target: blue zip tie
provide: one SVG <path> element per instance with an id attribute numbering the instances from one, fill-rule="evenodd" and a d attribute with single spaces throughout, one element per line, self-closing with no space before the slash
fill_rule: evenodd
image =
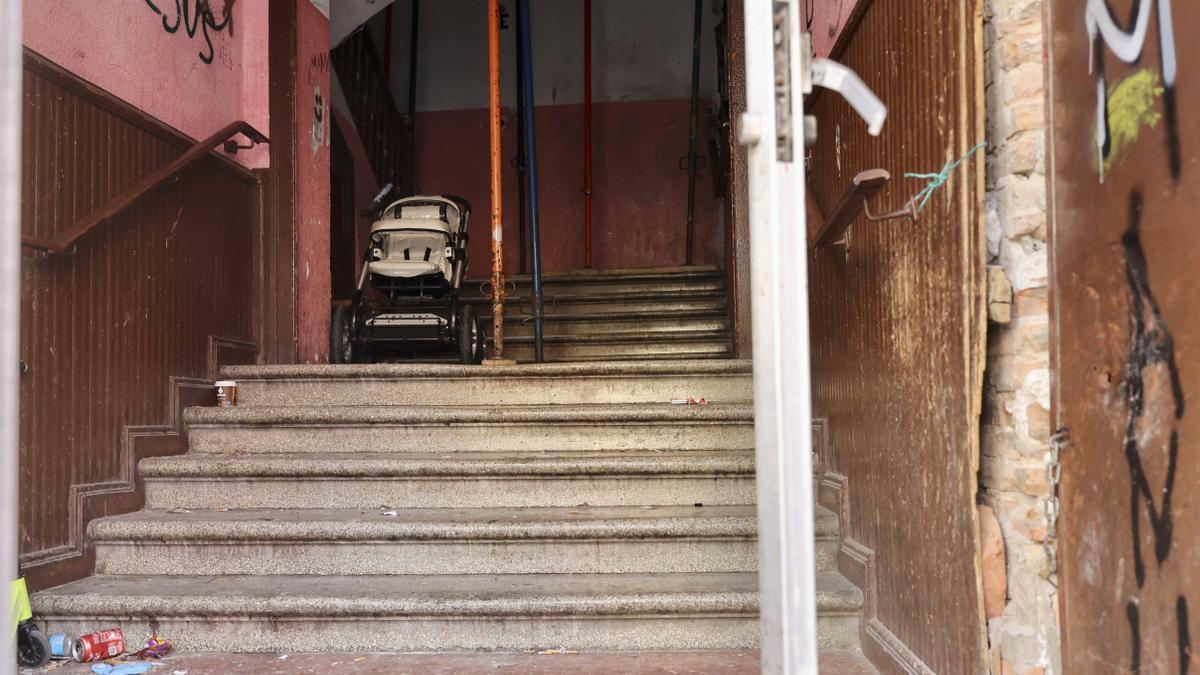
<path id="1" fill-rule="evenodd" d="M 972 148 L 964 155 L 956 161 L 947 163 L 939 173 L 904 173 L 905 178 L 926 179 L 929 183 L 909 201 L 913 202 L 920 202 L 915 206 L 918 213 L 923 209 L 935 191 L 944 186 L 951 176 L 953 171 L 978 151 L 986 147 L 986 142 L 981 142 Z"/>

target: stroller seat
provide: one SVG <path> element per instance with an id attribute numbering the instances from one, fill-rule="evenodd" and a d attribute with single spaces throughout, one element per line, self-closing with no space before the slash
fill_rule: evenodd
<path id="1" fill-rule="evenodd" d="M 441 272 L 448 280 L 452 273 L 451 254 L 447 249 L 452 247 L 453 233 L 450 225 L 441 220 L 411 219 L 403 219 L 377 222 L 372 229 L 373 259 L 368 268 L 370 273 L 395 278 L 408 278 Z"/>
<path id="2" fill-rule="evenodd" d="M 419 197 L 399 201 L 387 210 L 382 218 L 373 224 L 371 230 L 372 258 L 367 265 L 370 274 L 395 279 L 411 279 L 422 276 L 439 274 L 448 282 L 454 277 L 454 250 L 457 246 L 463 216 L 457 204 L 443 198 L 431 197 Z"/>

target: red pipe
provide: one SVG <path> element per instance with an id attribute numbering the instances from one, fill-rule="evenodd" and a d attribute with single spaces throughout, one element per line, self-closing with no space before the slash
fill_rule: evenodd
<path id="1" fill-rule="evenodd" d="M 492 273 L 491 277 L 494 357 L 497 361 L 503 359 L 504 290 L 502 208 L 502 186 L 501 111 L 500 70 L 501 66 L 500 37 L 500 19 L 501 15 L 500 0 L 488 0 L 489 91 L 489 130 L 490 172 Z"/>
<path id="2" fill-rule="evenodd" d="M 592 6 L 591 0 L 584 0 L 584 146 L 584 187 L 585 211 L 584 215 L 585 235 L 585 268 L 592 268 L 592 212 L 593 190 L 592 157 Z"/>

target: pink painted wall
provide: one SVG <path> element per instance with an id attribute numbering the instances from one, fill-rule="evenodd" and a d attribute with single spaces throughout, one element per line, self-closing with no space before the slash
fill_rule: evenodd
<path id="1" fill-rule="evenodd" d="M 685 257 L 687 178 L 678 161 L 687 152 L 689 100 L 615 102 L 594 104 L 594 267 L 607 268 L 683 265 Z M 469 274 L 484 277 L 490 268 L 489 209 L 486 109 L 417 113 L 417 191 L 424 193 L 458 193 L 473 205 Z M 547 271 L 572 270 L 584 266 L 582 175 L 582 105 L 538 106 L 537 112 L 542 263 Z M 697 184 L 696 217 L 696 263 L 716 264 L 716 238 L 719 204 L 713 193 L 711 176 L 706 168 Z M 504 173 L 505 270 L 515 272 L 519 269 L 517 183 L 514 170 L 507 168 Z M 515 156 L 517 138 L 514 111 L 508 111 L 503 140 L 505 162 Z M 707 130 L 701 128 L 701 152 L 705 153 Z"/>
<path id="2" fill-rule="evenodd" d="M 335 109 L 333 113 L 338 128 L 346 142 L 349 153 L 353 162 L 356 224 L 356 238 L 355 249 L 352 254 L 356 269 L 367 244 L 371 223 L 357 216 L 368 206 L 381 187 L 376 179 L 360 135 L 350 119 Z"/>
<path id="3" fill-rule="evenodd" d="M 859 0 L 807 0 L 804 4 L 807 10 L 812 12 L 811 22 L 807 16 L 803 18 L 808 24 L 808 30 L 812 33 L 814 50 L 817 56 L 828 56 L 844 29 L 848 20 L 854 11 Z"/>
<path id="4" fill-rule="evenodd" d="M 331 128 L 332 118 L 330 101 L 329 42 L 329 21 L 307 0 L 296 0 L 298 7 L 297 63 L 299 68 L 296 121 L 299 132 L 297 147 L 297 194 L 298 354 L 301 363 L 328 362 L 329 335 L 328 330 L 331 306 L 330 254 L 329 248 Z"/>
<path id="5" fill-rule="evenodd" d="M 177 3 L 170 0 L 23 0 L 23 44 L 61 66 L 195 139 L 206 137 L 236 119 L 245 119 L 263 132 L 268 128 L 267 87 L 267 2 L 257 0 L 232 3 L 233 12 L 228 23 L 222 1 L 213 1 L 215 26 L 191 16 L 177 17 Z M 265 151 L 238 154 L 238 160 L 249 166 L 265 166 Z M 170 26 L 178 26 L 173 34 L 164 29 L 164 20 Z M 186 3 L 193 15 L 197 3 Z M 190 36 L 187 26 L 196 26 Z"/>

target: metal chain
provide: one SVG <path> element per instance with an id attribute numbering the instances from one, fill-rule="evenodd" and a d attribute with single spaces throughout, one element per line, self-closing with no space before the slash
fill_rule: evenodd
<path id="1" fill-rule="evenodd" d="M 1062 469 L 1060 457 L 1062 449 L 1070 444 L 1069 430 L 1064 427 L 1054 434 L 1049 441 L 1050 454 L 1046 469 L 1049 488 L 1049 495 L 1045 503 L 1046 533 L 1043 544 L 1049 565 L 1049 576 L 1057 574 L 1057 553 L 1056 549 L 1057 537 L 1056 524 L 1061 511 L 1061 506 L 1058 494 L 1058 487 L 1061 481 Z"/>

